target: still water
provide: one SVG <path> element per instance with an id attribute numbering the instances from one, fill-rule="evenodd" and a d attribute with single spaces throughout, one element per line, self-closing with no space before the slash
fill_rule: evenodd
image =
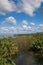
<path id="1" fill-rule="evenodd" d="M 42 56 L 39 54 L 31 52 L 21 52 L 17 54 L 17 58 L 16 56 L 14 63 L 15 61 L 16 65 L 43 65 L 43 56 Z"/>

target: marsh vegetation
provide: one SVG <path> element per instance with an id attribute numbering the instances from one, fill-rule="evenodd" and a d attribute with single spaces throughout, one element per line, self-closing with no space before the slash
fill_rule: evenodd
<path id="1" fill-rule="evenodd" d="M 29 65 L 28 61 L 31 63 L 30 65 L 32 64 L 31 62 L 33 61 L 31 59 L 35 58 L 35 61 L 34 62 L 36 62 L 36 65 L 38 65 L 38 62 L 40 65 L 43 65 L 43 33 L 37 33 L 37 34 L 27 34 L 27 35 L 26 34 L 25 35 L 16 35 L 12 37 L 8 37 L 8 38 L 0 38 L 0 65 L 16 65 L 17 64 L 17 65 Z M 20 63 L 20 64 L 19 63 L 17 64 L 17 60 L 18 62 L 22 62 L 22 61 L 25 61 L 23 60 L 23 57 L 27 60 L 25 60 L 27 62 L 27 64 L 26 63 L 23 63 L 23 64 Z M 22 58 L 21 61 L 18 61 L 19 59 L 19 57 Z M 29 61 L 29 58 L 30 58 L 31 62 Z M 34 63 L 33 65 L 35 65 Z M 31 52 L 31 55 L 30 52 Z M 34 57 L 32 58 L 32 57 Z M 16 58 L 18 58 L 16 59 Z M 30 57 L 31 57 L 31 58 Z M 18 60 L 17 59 L 18 59 Z"/>

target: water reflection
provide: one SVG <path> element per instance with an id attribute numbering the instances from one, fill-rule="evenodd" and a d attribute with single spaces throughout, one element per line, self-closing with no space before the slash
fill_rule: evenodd
<path id="1" fill-rule="evenodd" d="M 16 59 L 15 57 L 15 61 L 16 65 L 43 65 L 43 55 L 41 54 L 30 52 L 26 53 L 28 52 L 24 53 L 26 52 L 20 52 L 19 54 L 18 52 Z"/>

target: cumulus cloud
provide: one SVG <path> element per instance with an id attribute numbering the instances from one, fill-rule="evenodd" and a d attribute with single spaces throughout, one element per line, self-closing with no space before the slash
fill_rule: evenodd
<path id="1" fill-rule="evenodd" d="M 22 23 L 22 25 L 28 25 L 28 22 L 25 20 L 23 20 Z"/>
<path id="2" fill-rule="evenodd" d="M 21 26 L 14 27 L 16 26 L 12 26 L 6 27 L 8 26 L 4 27 L 0 27 L 0 34 L 4 34 L 9 35 L 18 34 L 22 33 L 20 34 L 25 33 L 23 34 L 28 33 L 34 33 L 39 32 L 43 32 L 43 24 L 40 24 L 36 26 L 35 23 L 31 22 L 30 24 L 31 24 L 30 26 L 26 20 L 23 20 L 20 25 Z M 14 17 L 11 16 L 7 18 L 6 17 L 5 22 L 11 23 L 9 24 L 13 25 L 16 25 L 15 21 L 16 23 L 16 21 Z M 34 25 L 35 25 L 35 26 L 34 27 Z"/>
<path id="3" fill-rule="evenodd" d="M 23 27 L 23 30 L 27 30 L 27 26 L 25 25 L 21 26 Z"/>
<path id="4" fill-rule="evenodd" d="M 43 32 L 43 24 L 40 24 L 36 27 L 35 27 L 33 32 L 36 32 L 34 33 L 39 32 Z"/>
<path id="5" fill-rule="evenodd" d="M 21 0 L 23 2 L 20 2 L 20 6 L 21 5 L 20 7 L 18 3 L 18 7 L 20 8 L 20 11 L 25 13 L 31 16 L 32 16 L 34 15 L 34 11 L 38 8 L 40 7 L 41 3 L 42 1 L 43 3 L 43 0 Z M 20 0 L 19 0 L 19 1 L 20 1 Z"/>
<path id="6" fill-rule="evenodd" d="M 32 28 L 31 25 L 30 27 L 27 21 L 25 20 L 22 21 L 22 26 L 23 30 L 27 31 L 26 30 L 28 31 L 33 29 Z"/>
<path id="7" fill-rule="evenodd" d="M 22 26 L 23 30 L 27 30 L 27 28 L 28 24 L 26 20 L 23 20 L 22 22 Z"/>
<path id="8" fill-rule="evenodd" d="M 17 31 L 15 27 L 1 27 L 0 30 L 0 37 L 6 37 L 11 36 L 17 33 Z"/>
<path id="9" fill-rule="evenodd" d="M 32 30 L 32 27 L 30 26 L 28 26 L 28 30 Z"/>
<path id="10" fill-rule="evenodd" d="M 15 11 L 16 7 L 14 2 L 12 1 L 6 0 L 2 1 L 4 0 L 0 0 L 0 14 L 4 15 L 8 12 L 10 12 Z"/>
<path id="11" fill-rule="evenodd" d="M 1 27 L 0 30 L 1 32 L 0 33 L 4 33 L 8 32 L 8 29 L 4 27 Z"/>
<path id="12" fill-rule="evenodd" d="M 29 23 L 33 26 L 36 24 L 33 22 Z"/>
<path id="13" fill-rule="evenodd" d="M 42 24 L 38 25 L 38 26 L 34 28 L 28 25 L 29 26 L 25 25 L 17 27 L 12 26 L 14 27 L 0 27 L 0 34 L 3 35 L 7 35 L 20 34 L 30 33 L 43 32 L 43 24 Z"/>
<path id="14" fill-rule="evenodd" d="M 23 31 L 23 28 L 22 27 L 18 27 L 17 30 L 17 32 L 19 32 Z"/>
<path id="15" fill-rule="evenodd" d="M 15 2 L 11 0 L 9 0 L 11 1 L 7 0 L 2 1 L 4 0 L 0 0 L 0 14 L 5 15 L 5 13 L 9 12 L 13 12 L 14 11 L 19 13 L 23 12 L 31 16 L 35 15 L 34 14 L 34 11 L 38 8 L 40 7 L 41 3 L 42 1 L 43 3 L 43 0 L 16 0 L 18 1 L 15 5 Z"/>
<path id="16" fill-rule="evenodd" d="M 6 34 L 10 33 L 14 34 L 13 33 L 17 32 L 16 28 L 14 27 L 1 27 L 0 29 L 0 33 L 6 33 Z"/>
<path id="17" fill-rule="evenodd" d="M 9 27 L 8 29 L 10 33 L 11 32 L 13 33 L 17 32 L 17 28 L 13 27 Z"/>
<path id="18" fill-rule="evenodd" d="M 39 27 L 38 28 L 43 30 L 43 24 L 39 24 Z"/>
<path id="19" fill-rule="evenodd" d="M 13 17 L 11 16 L 7 18 L 6 17 L 5 22 L 2 23 L 5 23 L 6 22 L 12 25 L 16 25 L 16 19 Z"/>

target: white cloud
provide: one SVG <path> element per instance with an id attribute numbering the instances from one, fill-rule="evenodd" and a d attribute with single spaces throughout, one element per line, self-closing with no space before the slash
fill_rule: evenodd
<path id="1" fill-rule="evenodd" d="M 43 30 L 43 24 L 40 24 L 38 28 Z"/>
<path id="2" fill-rule="evenodd" d="M 23 30 L 27 30 L 27 26 L 25 25 L 21 26 L 23 27 Z"/>
<path id="3" fill-rule="evenodd" d="M 31 30 L 31 27 L 29 26 L 24 25 L 22 26 L 23 30 L 27 31 Z"/>
<path id="4" fill-rule="evenodd" d="M 34 11 L 38 8 L 40 7 L 41 3 L 43 0 L 22 0 L 23 4 L 23 11 L 31 16 L 35 15 L 34 14 Z"/>
<path id="5" fill-rule="evenodd" d="M 31 16 L 35 15 L 34 14 L 34 11 L 38 8 L 40 7 L 41 3 L 42 1 L 43 3 L 43 0 L 19 0 L 19 2 L 17 4 L 17 11 L 21 13 L 22 12 L 23 12 Z"/>
<path id="6" fill-rule="evenodd" d="M 14 27 L 0 27 L 0 35 L 9 35 L 7 36 L 15 34 L 21 34 L 30 33 L 43 32 L 43 24 L 39 24 L 38 26 L 34 28 L 34 27 L 27 25 L 29 26 L 26 25 L 24 25 L 17 27 L 12 26 Z"/>
<path id="7" fill-rule="evenodd" d="M 17 32 L 23 31 L 23 28 L 22 27 L 18 27 L 17 30 Z"/>
<path id="8" fill-rule="evenodd" d="M 28 26 L 28 30 L 32 30 L 32 27 L 30 26 Z"/>
<path id="9" fill-rule="evenodd" d="M 15 2 L 11 0 L 12 1 L 6 0 L 2 1 L 4 0 L 0 0 L 0 14 L 4 15 L 8 12 L 13 12 L 14 11 L 19 13 L 23 12 L 31 16 L 35 15 L 34 14 L 34 11 L 38 8 L 40 7 L 41 3 L 42 1 L 43 3 L 43 0 L 18 0 L 17 4 L 15 4 Z"/>
<path id="10" fill-rule="evenodd" d="M 6 17 L 5 22 L 6 22 L 12 25 L 16 25 L 16 19 L 13 17 L 11 16 L 7 18 Z"/>
<path id="11" fill-rule="evenodd" d="M 2 33 L 7 32 L 8 32 L 8 29 L 4 27 L 1 27 L 0 30 Z"/>
<path id="12" fill-rule="evenodd" d="M 15 27 L 1 27 L 0 30 L 0 37 L 6 37 L 11 36 L 17 33 L 17 31 Z"/>
<path id="13" fill-rule="evenodd" d="M 22 25 L 28 25 L 28 22 L 25 20 L 23 20 L 22 23 Z"/>
<path id="14" fill-rule="evenodd" d="M 25 20 L 22 21 L 22 26 L 23 30 L 27 31 L 26 30 L 28 31 L 31 30 L 31 26 L 29 26 L 27 21 Z"/>
<path id="15" fill-rule="evenodd" d="M 10 27 L 8 28 L 9 32 L 10 32 L 14 33 L 18 31 L 17 30 L 15 27 Z"/>
<path id="16" fill-rule="evenodd" d="M 30 24 L 33 26 L 36 24 L 32 22 Z"/>
<path id="17" fill-rule="evenodd" d="M 22 26 L 23 30 L 27 30 L 28 24 L 29 23 L 25 20 L 22 21 Z"/>
<path id="18" fill-rule="evenodd" d="M 34 33 L 39 32 L 43 32 L 43 24 L 40 24 L 36 27 L 35 27 L 33 32 L 36 32 Z"/>
<path id="19" fill-rule="evenodd" d="M 6 0 L 2 1 L 4 0 L 0 0 L 0 14 L 4 15 L 8 12 L 10 12 L 15 11 L 16 7 L 13 1 Z"/>
<path id="20" fill-rule="evenodd" d="M 12 33 L 12 34 L 17 32 L 16 28 L 14 27 L 1 27 L 0 29 L 0 33 L 4 33 L 9 34 L 7 33 Z"/>

